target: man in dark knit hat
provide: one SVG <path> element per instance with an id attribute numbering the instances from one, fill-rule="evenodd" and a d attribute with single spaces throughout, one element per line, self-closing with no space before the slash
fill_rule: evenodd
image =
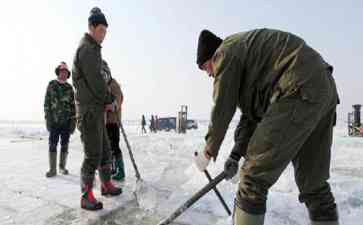
<path id="1" fill-rule="evenodd" d="M 98 210 L 103 208 L 103 204 L 95 199 L 94 195 L 92 190 L 95 176 L 95 170 L 98 169 L 101 186 L 101 194 L 114 196 L 121 194 L 122 190 L 114 186 L 111 180 L 111 164 L 112 162 L 110 149 L 111 149 L 105 124 L 105 113 L 112 110 L 112 99 L 101 71 L 102 67 L 101 45 L 105 37 L 108 25 L 105 17 L 99 8 L 96 7 L 91 10 L 88 20 L 88 24 L 89 32 L 85 34 L 81 41 L 74 57 L 72 72 L 72 77 L 76 92 L 75 96 L 77 104 L 78 122 L 78 128 L 81 133 L 81 137 L 84 149 L 84 159 L 81 170 L 81 188 L 82 192 L 81 201 L 81 207 L 88 210 Z"/>
<path id="2" fill-rule="evenodd" d="M 278 179 L 286 167 L 291 161 L 294 168 L 296 182 L 300 192 L 299 199 L 308 209 L 312 225 L 338 225 L 337 207 L 328 182 L 333 128 L 336 118 L 336 106 L 338 102 L 338 94 L 332 74 L 333 68 L 313 49 L 301 38 L 291 33 L 269 29 L 257 29 L 251 31 L 234 34 L 223 40 L 207 30 L 203 30 L 199 37 L 197 63 L 200 69 L 206 71 L 210 77 L 214 78 L 213 107 L 204 152 L 196 156 L 195 161 L 201 171 L 206 169 L 211 158 L 216 160 L 220 147 L 237 107 L 243 113 L 235 132 L 235 144 L 225 164 L 225 172 L 230 180 L 237 172 L 242 155 L 245 159 L 240 170 L 240 182 L 235 201 L 234 225 L 263 225 L 268 190 Z"/>

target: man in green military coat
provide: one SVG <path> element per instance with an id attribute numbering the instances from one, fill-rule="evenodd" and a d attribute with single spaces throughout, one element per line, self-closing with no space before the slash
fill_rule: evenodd
<path id="1" fill-rule="evenodd" d="M 81 203 L 81 207 L 88 210 L 98 210 L 103 208 L 102 203 L 96 200 L 92 191 L 95 174 L 95 170 L 98 169 L 99 175 L 101 182 L 101 195 L 117 195 L 121 194 L 122 190 L 114 186 L 111 181 L 111 160 L 110 145 L 105 124 L 105 113 L 112 110 L 112 99 L 105 80 L 101 72 L 102 67 L 101 44 L 105 37 L 108 25 L 105 17 L 99 8 L 96 7 L 91 10 L 88 20 L 89 28 L 89 32 L 84 35 L 75 54 L 72 71 L 72 78 L 76 91 L 75 96 L 78 108 L 78 116 L 79 128 L 84 149 L 84 159 L 81 170 L 81 186 L 82 192 Z"/>
<path id="2" fill-rule="evenodd" d="M 294 168 L 296 182 L 300 192 L 299 200 L 306 205 L 313 225 L 338 225 L 337 207 L 328 182 L 333 128 L 336 118 L 336 106 L 338 102 L 338 95 L 332 74 L 333 68 L 313 49 L 302 39 L 292 33 L 269 29 L 257 29 L 251 31 L 234 34 L 223 40 L 207 30 L 203 30 L 199 37 L 197 63 L 200 69 L 205 71 L 214 78 L 213 107 L 204 151 L 195 158 L 199 170 L 205 170 L 211 158 L 216 159 L 230 122 L 237 108 L 241 110 L 242 116 L 235 132 L 235 145 L 225 164 L 225 170 L 228 180 L 237 173 L 239 160 L 243 155 L 245 159 L 240 170 L 240 182 L 235 201 L 234 225 L 263 225 L 268 191 L 291 161 Z"/>

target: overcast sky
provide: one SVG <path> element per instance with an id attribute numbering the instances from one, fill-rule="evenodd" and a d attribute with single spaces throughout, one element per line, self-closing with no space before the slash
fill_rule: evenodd
<path id="1" fill-rule="evenodd" d="M 175 115 L 181 104 L 188 104 L 191 117 L 208 119 L 212 101 L 212 81 L 199 71 L 196 65 L 196 49 L 199 32 L 206 27 L 223 38 L 233 33 L 262 27 L 281 29 L 295 33 L 305 39 L 307 43 L 320 52 L 327 61 L 335 67 L 334 75 L 342 98 L 338 117 L 345 118 L 353 103 L 363 103 L 362 53 L 363 49 L 363 1 L 355 0 L 347 0 L 319 1 L 315 0 L 263 1 L 256 0 L 244 1 L 200 1 L 196 0 L 172 1 L 168 0 L 130 1 L 109 0 L 105 1 L 66 0 L 58 1 L 27 0 L 21 1 L 12 0 L 2 4 L 0 16 L 1 65 L 0 88 L 0 120 L 42 120 L 44 116 L 43 111 L 44 94 L 49 80 L 55 79 L 54 68 L 61 61 L 66 61 L 70 66 L 79 41 L 87 29 L 87 19 L 92 6 L 99 6 L 105 14 L 109 24 L 108 33 L 102 49 L 103 58 L 109 63 L 113 76 L 121 83 L 125 98 L 123 119 L 138 119 L 143 114 Z"/>

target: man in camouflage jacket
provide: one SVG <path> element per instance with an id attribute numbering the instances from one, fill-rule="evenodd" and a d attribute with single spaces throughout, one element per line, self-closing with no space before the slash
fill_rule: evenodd
<path id="1" fill-rule="evenodd" d="M 70 135 L 74 132 L 76 120 L 75 117 L 75 107 L 74 92 L 72 86 L 66 81 L 70 76 L 70 72 L 65 62 L 61 62 L 59 66 L 56 67 L 55 72 L 58 78 L 49 82 L 45 96 L 44 107 L 45 117 L 47 130 L 49 131 L 49 162 L 50 170 L 46 173 L 46 177 L 54 177 L 57 173 L 56 169 L 57 153 L 57 145 L 60 137 L 60 142 L 61 146 L 59 167 L 61 174 L 68 174 L 68 170 L 66 168 L 66 164 L 68 153 L 68 146 Z"/>
<path id="2" fill-rule="evenodd" d="M 228 179 L 237 173 L 239 160 L 243 155 L 245 159 L 240 170 L 240 182 L 235 201 L 234 224 L 239 225 L 263 225 L 268 191 L 291 161 L 294 168 L 295 180 L 300 191 L 299 200 L 306 205 L 313 225 L 338 225 L 337 207 L 329 183 L 330 153 L 338 99 L 337 91 L 332 74 L 333 68 L 323 58 L 302 39 L 292 33 L 269 29 L 258 29 L 232 35 L 222 40 L 208 30 L 202 31 L 199 37 L 197 63 L 199 67 L 214 78 L 213 107 L 204 152 L 196 157 L 198 169 L 203 170 L 207 167 L 210 158 L 216 159 L 229 124 L 237 108 L 241 109 L 242 115 L 235 136 L 235 146 L 225 164 L 225 171 Z"/>

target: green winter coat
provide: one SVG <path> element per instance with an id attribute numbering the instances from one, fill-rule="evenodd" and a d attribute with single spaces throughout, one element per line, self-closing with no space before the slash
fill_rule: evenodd
<path id="1" fill-rule="evenodd" d="M 44 105 L 45 119 L 46 120 L 48 129 L 51 127 L 64 126 L 74 127 L 75 123 L 75 107 L 74 92 L 72 86 L 68 83 L 61 83 L 56 80 L 51 80 L 48 85 L 45 97 Z"/>
<path id="2" fill-rule="evenodd" d="M 81 108 L 89 106 L 94 107 L 103 108 L 107 104 L 111 104 L 112 100 L 105 81 L 101 73 L 102 64 L 101 47 L 89 34 L 85 34 L 81 41 L 74 57 L 73 65 L 72 70 L 72 78 L 76 91 L 75 97 L 77 102 Z"/>
<path id="3" fill-rule="evenodd" d="M 242 111 L 243 115 L 236 131 L 235 139 L 240 146 L 247 148 L 248 142 L 254 131 L 258 122 L 262 119 L 269 105 L 279 98 L 283 95 L 289 95 L 297 91 L 299 87 L 311 79 L 314 74 L 311 70 L 316 68 L 316 65 L 321 65 L 322 68 L 333 69 L 322 58 L 318 53 L 307 45 L 305 41 L 293 34 L 281 31 L 268 29 L 258 29 L 250 31 L 239 33 L 230 36 L 225 39 L 212 57 L 214 79 L 214 90 L 213 94 L 214 104 L 212 111 L 208 132 L 206 136 L 207 148 L 208 153 L 216 159 L 219 149 L 237 107 Z M 241 147 L 238 148 L 241 156 Z"/>

